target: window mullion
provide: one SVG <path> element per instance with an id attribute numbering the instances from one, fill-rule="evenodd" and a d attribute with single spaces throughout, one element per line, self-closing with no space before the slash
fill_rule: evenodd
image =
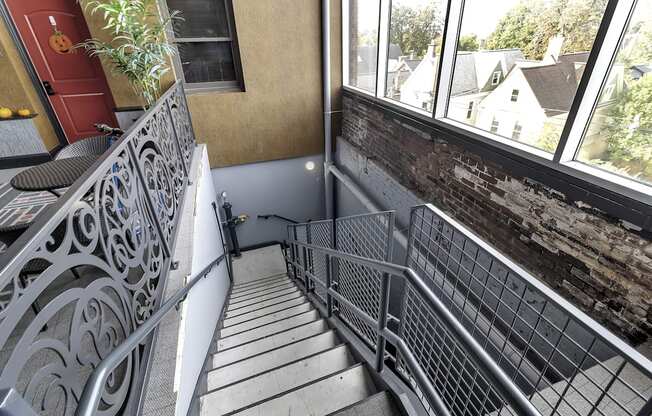
<path id="1" fill-rule="evenodd" d="M 445 118 L 448 104 L 448 97 L 451 90 L 457 45 L 464 5 L 464 1 L 458 1 L 450 0 L 448 3 L 448 12 L 444 30 L 443 43 L 442 51 L 440 55 L 439 70 L 439 75 L 437 80 L 436 95 L 436 101 L 434 107 L 434 118 Z"/>
<path id="2" fill-rule="evenodd" d="M 342 0 L 342 55 L 343 53 L 342 62 L 342 75 L 343 85 L 350 85 L 350 81 L 349 77 L 350 73 L 349 63 L 350 51 L 350 0 Z"/>
<path id="3" fill-rule="evenodd" d="M 378 40 L 378 59 L 376 85 L 376 96 L 382 99 L 385 95 L 388 63 L 389 39 L 389 23 L 391 11 L 391 0 L 381 0 L 380 5 L 380 12 Z"/>
<path id="4" fill-rule="evenodd" d="M 598 55 L 592 70 L 585 90 L 579 99 L 581 99 L 576 113 L 573 118 L 569 117 L 569 122 L 573 121 L 566 138 L 562 137 L 554 155 L 553 161 L 562 163 L 571 161 L 575 158 L 587 127 L 591 119 L 595 106 L 599 100 L 602 88 L 609 75 L 611 64 L 618 50 L 622 37 L 626 31 L 628 22 L 637 0 L 618 0 L 601 45 L 597 39 L 595 47 L 599 47 Z"/>

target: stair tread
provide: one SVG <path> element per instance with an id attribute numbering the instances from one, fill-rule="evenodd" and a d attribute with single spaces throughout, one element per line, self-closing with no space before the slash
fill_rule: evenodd
<path id="1" fill-rule="evenodd" d="M 230 297 L 230 301 L 234 303 L 264 295 L 270 293 L 276 292 L 288 288 L 293 287 L 294 283 L 288 280 L 280 282 L 274 285 L 266 286 L 264 288 L 260 289 L 255 288 L 245 292 L 236 294 L 232 294 Z"/>
<path id="2" fill-rule="evenodd" d="M 296 286 L 292 286 L 288 288 L 278 292 L 274 292 L 266 294 L 261 295 L 257 297 L 252 298 L 233 302 L 229 301 L 229 305 L 226 311 L 231 311 L 236 310 L 242 308 L 246 306 L 257 304 L 264 301 L 273 299 L 296 292 L 299 290 Z"/>
<path id="3" fill-rule="evenodd" d="M 307 312 L 315 309 L 309 302 L 307 302 L 280 311 L 257 318 L 229 326 L 223 327 L 220 332 L 220 337 L 223 338 L 268 324 L 306 312 Z"/>
<path id="4" fill-rule="evenodd" d="M 401 416 L 401 412 L 397 409 L 391 396 L 387 391 L 383 391 L 364 399 L 345 408 L 332 413 L 328 416 Z"/>
<path id="5" fill-rule="evenodd" d="M 354 403 L 358 402 L 375 393 L 376 389 L 364 366 L 360 365 L 334 375 L 254 406 L 234 414 L 238 416 L 276 416 L 299 415 L 324 416 Z"/>
<path id="6" fill-rule="evenodd" d="M 253 285 L 250 287 L 246 287 L 238 289 L 233 289 L 230 296 L 242 296 L 247 294 L 254 293 L 257 291 L 275 287 L 281 285 L 293 283 L 289 277 L 286 276 L 281 278 L 261 283 L 257 285 Z"/>
<path id="7" fill-rule="evenodd" d="M 243 288 L 250 287 L 262 284 L 268 282 L 285 278 L 289 278 L 288 277 L 287 273 L 278 273 L 280 274 L 273 275 L 242 283 L 238 283 L 234 284 L 233 289 L 235 290 L 239 290 Z"/>
<path id="8" fill-rule="evenodd" d="M 200 407 L 202 415 L 219 415 L 240 410 L 278 395 L 352 366 L 356 362 L 347 347 L 343 345 L 280 368 L 208 393 L 200 397 Z"/>
<path id="9" fill-rule="evenodd" d="M 315 321 L 321 319 L 317 310 L 312 310 L 283 320 L 231 336 L 219 339 L 217 343 L 218 351 L 234 347 L 249 342 L 269 336 L 273 335 L 291 328 Z"/>
<path id="10" fill-rule="evenodd" d="M 228 318 L 234 317 L 270 306 L 272 306 L 283 302 L 303 296 L 301 292 L 297 290 L 297 291 L 272 299 L 267 300 L 251 305 L 225 312 L 225 317 Z"/>
<path id="11" fill-rule="evenodd" d="M 304 325 L 249 343 L 224 351 L 214 353 L 211 359 L 212 367 L 215 368 L 262 353 L 275 349 L 293 342 L 319 334 L 329 330 L 329 328 L 325 320 L 323 319 Z"/>
<path id="12" fill-rule="evenodd" d="M 223 327 L 227 327 L 274 313 L 308 302 L 307 298 L 304 296 L 296 298 L 265 307 L 246 313 L 229 318 L 223 320 Z"/>
<path id="13" fill-rule="evenodd" d="M 288 364 L 304 358 L 333 348 L 341 343 L 334 331 L 329 331 L 291 344 L 289 344 L 274 350 L 209 371 L 206 378 L 208 390 L 214 390 L 222 387 Z"/>

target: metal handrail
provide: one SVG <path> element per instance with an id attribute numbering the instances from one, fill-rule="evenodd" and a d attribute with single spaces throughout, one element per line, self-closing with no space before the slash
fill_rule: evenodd
<path id="1" fill-rule="evenodd" d="M 258 217 L 257 218 L 265 219 L 266 220 L 272 218 L 276 218 L 286 222 L 288 222 L 292 224 L 299 224 L 300 222 L 277 214 L 260 214 L 256 216 Z"/>
<path id="2" fill-rule="evenodd" d="M 222 254 L 210 263 L 200 272 L 193 277 L 183 288 L 179 290 L 168 300 L 148 319 L 132 333 L 98 365 L 89 378 L 83 390 L 75 416 L 93 416 L 96 412 L 101 399 L 106 382 L 111 373 L 160 323 L 167 314 L 180 303 L 184 301 L 186 296 L 191 289 L 215 267 L 225 259 L 226 255 Z"/>
<path id="3" fill-rule="evenodd" d="M 300 242 L 295 240 L 290 243 L 308 250 L 320 252 L 326 256 L 327 272 L 326 290 L 330 306 L 332 297 L 344 304 L 360 318 L 371 325 L 377 326 L 379 337 L 395 345 L 401 352 L 406 362 L 419 382 L 425 389 L 425 394 L 438 413 L 443 416 L 450 416 L 449 412 L 424 371 L 402 338 L 387 328 L 386 321 L 389 306 L 385 303 L 381 304 L 381 312 L 377 320 L 358 308 L 331 287 L 330 283 L 331 263 L 335 258 L 371 268 L 384 273 L 380 299 L 387 299 L 389 287 L 388 281 L 390 276 L 400 277 L 408 281 L 438 315 L 448 330 L 455 334 L 461 345 L 468 350 L 474 363 L 481 368 L 507 401 L 520 415 L 531 416 L 541 416 L 541 414 L 498 365 L 428 287 L 413 269 L 404 266 L 345 253 L 335 250 Z M 376 370 L 381 370 L 385 352 L 384 344 L 379 343 L 377 351 Z M 307 268 L 292 259 L 288 259 L 289 263 L 296 267 L 303 269 L 304 273 L 315 282 L 322 284 Z"/>

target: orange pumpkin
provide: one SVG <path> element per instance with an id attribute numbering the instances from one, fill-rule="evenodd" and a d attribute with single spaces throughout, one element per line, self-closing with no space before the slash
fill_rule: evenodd
<path id="1" fill-rule="evenodd" d="M 68 36 L 57 30 L 50 36 L 49 41 L 50 46 L 56 53 L 61 54 L 68 54 L 74 51 L 72 42 Z"/>

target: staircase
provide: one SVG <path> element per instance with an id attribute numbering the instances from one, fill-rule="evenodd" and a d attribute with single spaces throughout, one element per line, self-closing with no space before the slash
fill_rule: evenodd
<path id="1" fill-rule="evenodd" d="M 285 273 L 262 275 L 260 270 L 252 270 L 251 265 L 267 261 L 278 264 L 283 259 L 279 246 L 244 253 L 243 258 L 234 260 L 234 283 L 224 315 L 207 361 L 205 378 L 199 394 L 196 410 L 200 416 L 236 415 L 243 416 L 286 416 L 353 415 L 386 416 L 401 415 L 391 396 L 373 380 L 367 367 L 356 359 L 349 347 L 321 316 L 301 290 Z"/>

